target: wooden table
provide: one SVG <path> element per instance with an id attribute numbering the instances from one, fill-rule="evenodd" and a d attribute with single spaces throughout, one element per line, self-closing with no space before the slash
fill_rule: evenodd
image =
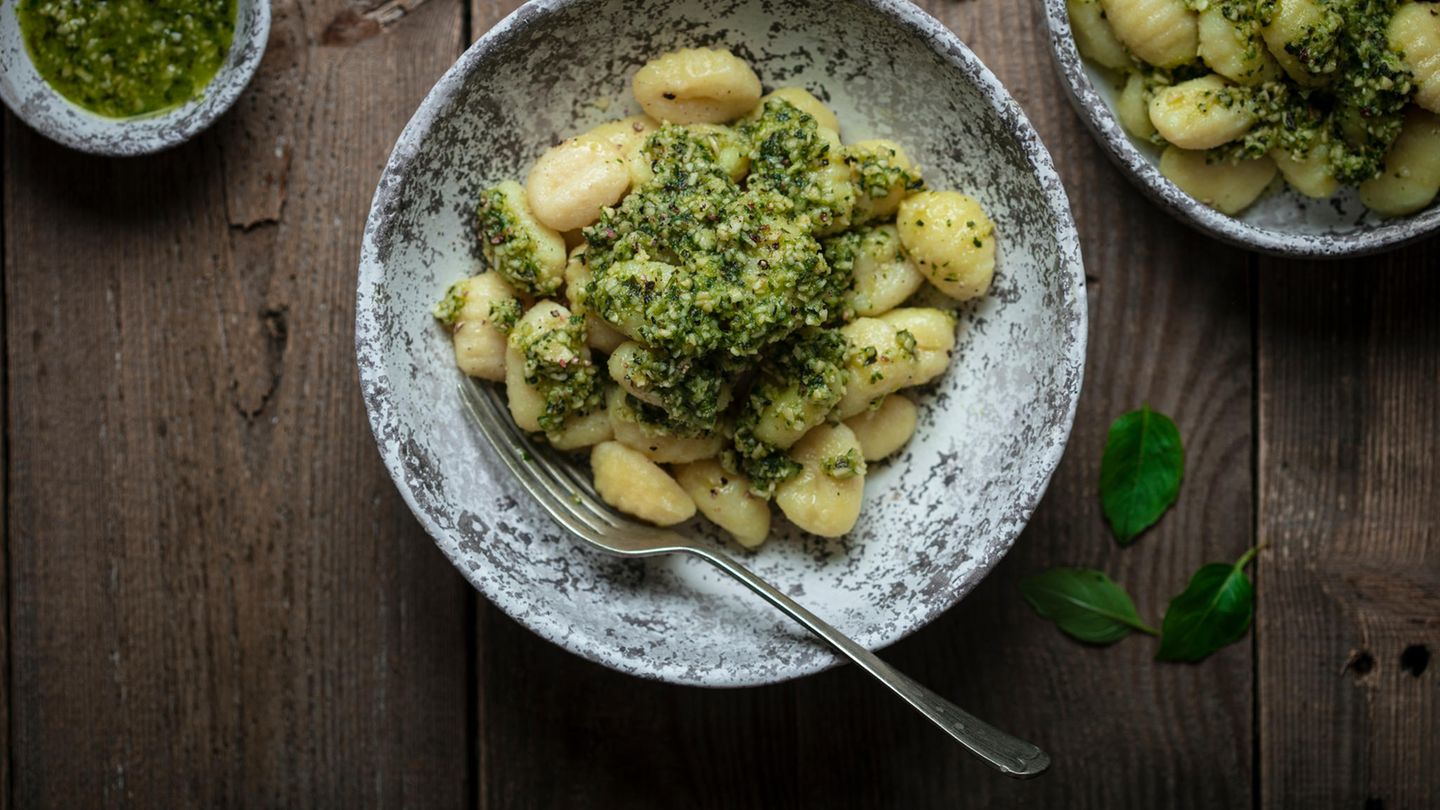
<path id="1" fill-rule="evenodd" d="M 352 357 L 353 292 L 362 221 L 389 146 L 434 79 L 515 3 L 432 0 L 380 37 L 326 45 L 321 32 L 348 5 L 338 0 L 274 0 L 275 26 L 261 73 L 235 111 L 193 144 L 153 158 L 105 161 L 64 151 L 6 117 L 3 123 L 5 578 L 0 797 L 15 807 L 659 807 L 1415 808 L 1440 806 L 1440 661 L 1440 641 L 1440 241 L 1365 261 L 1325 264 L 1274 261 L 1217 245 L 1158 212 L 1111 167 L 1063 98 L 1030 3 L 926 1 L 999 74 L 1035 122 L 1065 178 L 1085 246 L 1092 330 L 1086 385 L 1069 451 L 1028 531 L 982 587 L 938 622 L 886 652 L 897 665 L 984 717 L 1046 746 L 1057 764 L 1043 780 L 1017 784 L 989 772 L 851 668 L 769 688 L 717 692 L 642 682 L 589 664 L 538 639 L 478 598 L 419 529 L 382 470 L 362 409 Z M 1256 541 L 1268 544 L 1257 563 L 1257 632 L 1197 666 L 1157 664 L 1143 637 L 1098 650 L 1069 642 L 1022 604 L 1017 579 L 1057 563 L 1099 567 L 1127 585 L 1152 618 L 1202 562 L 1234 559 Z M 1189 467 L 1178 506 L 1132 549 L 1120 550 L 1102 522 L 1096 490 L 1099 454 L 1110 419 L 1144 401 L 1174 416 L 1186 437 Z"/>

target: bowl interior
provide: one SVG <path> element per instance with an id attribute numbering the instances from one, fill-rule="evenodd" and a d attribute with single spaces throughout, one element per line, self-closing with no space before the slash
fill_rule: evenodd
<path id="1" fill-rule="evenodd" d="M 890 643 L 923 624 L 962 597 L 1007 549 L 1027 520 L 1060 457 L 1072 421 L 1083 365 L 1085 318 L 1083 273 L 1067 204 L 1043 146 L 998 83 L 948 31 L 907 3 L 875 0 L 742 0 L 720 4 L 633 0 L 556 0 L 529 4 L 477 43 L 437 86 L 400 139 L 376 196 L 366 234 L 357 306 L 357 350 L 366 400 L 384 459 L 418 517 L 464 574 L 495 603 L 542 635 L 582 655 L 623 671 L 678 682 L 727 686 L 772 682 L 822 669 L 835 659 L 768 607 L 701 561 L 678 559 L 623 561 L 587 551 L 562 534 L 512 481 L 463 416 L 449 342 L 428 311 L 449 283 L 480 268 L 472 224 L 478 192 L 489 183 L 523 177 L 531 161 L 563 136 L 634 111 L 628 78 L 650 57 L 681 46 L 725 46 L 750 61 L 768 87 L 800 84 L 828 100 L 840 116 L 844 138 L 895 137 L 921 163 L 931 187 L 960 189 L 977 196 L 998 224 L 999 271 L 992 295 L 962 313 L 958 354 L 947 376 L 923 391 L 919 432 L 899 458 L 872 467 L 860 523 L 848 537 L 833 541 L 806 536 L 781 521 L 759 553 L 746 554 L 700 521 L 684 528 L 722 543 L 759 573 L 870 648 Z"/>
<path id="2" fill-rule="evenodd" d="M 179 144 L 204 129 L 233 104 L 256 71 L 265 50 L 270 24 L 269 0 L 238 0 L 235 34 L 227 58 L 201 96 L 179 106 L 156 114 L 124 119 L 108 118 L 92 113 L 68 101 L 43 80 L 32 63 L 23 40 L 16 15 L 17 0 L 0 0 L 0 97 L 16 115 L 41 134 L 64 145 L 89 153 L 120 156 L 147 154 Z"/>
<path id="3" fill-rule="evenodd" d="M 1347 187 L 1328 200 L 1309 199 L 1277 179 L 1275 186 L 1236 218 L 1220 213 L 1188 196 L 1158 171 L 1161 148 L 1128 136 L 1113 112 L 1121 87 L 1117 85 L 1117 74 L 1081 59 L 1071 32 L 1065 0 L 1043 0 L 1056 64 L 1078 113 L 1120 167 L 1139 188 L 1168 211 L 1204 231 L 1233 244 L 1285 256 L 1329 258 L 1362 255 L 1399 246 L 1440 230 L 1440 204 L 1406 217 L 1386 218 L 1369 211 L 1360 201 L 1356 189 Z"/>

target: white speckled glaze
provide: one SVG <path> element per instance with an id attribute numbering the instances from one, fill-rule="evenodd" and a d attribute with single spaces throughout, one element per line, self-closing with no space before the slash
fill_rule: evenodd
<path id="1" fill-rule="evenodd" d="M 1338 258 L 1365 255 L 1392 249 L 1440 231 L 1440 202 L 1412 215 L 1386 219 L 1367 210 L 1352 187 L 1344 189 L 1328 201 L 1308 198 L 1288 187 L 1269 191 L 1236 218 L 1223 214 L 1195 200 L 1158 172 L 1160 148 L 1129 137 L 1112 111 L 1119 92 L 1110 73 L 1080 58 L 1071 30 L 1065 0 L 1036 0 L 1042 4 L 1055 64 L 1077 113 L 1118 166 L 1140 190 L 1175 217 L 1222 241 L 1279 256 L 1302 258 Z"/>
<path id="2" fill-rule="evenodd" d="M 364 396 L 383 460 L 418 519 L 464 575 L 495 604 L 540 635 L 582 656 L 622 671 L 678 683 L 732 686 L 777 682 L 832 666 L 832 654 L 736 583 L 696 559 L 621 560 L 590 551 L 563 534 L 516 485 L 462 414 L 449 339 L 428 312 L 449 283 L 480 268 L 473 224 L 477 193 L 490 182 L 521 177 L 540 152 L 565 135 L 633 111 L 628 79 L 647 58 L 684 45 L 726 46 L 750 61 L 768 87 L 801 83 L 832 102 L 847 139 L 893 135 L 921 162 L 931 186 L 976 194 L 997 223 L 1000 268 L 992 295 L 962 313 L 959 348 L 949 374 L 923 392 L 919 433 L 898 459 L 874 465 L 859 525 L 837 542 L 801 534 L 779 519 L 772 539 L 755 554 L 725 545 L 767 579 L 872 649 L 889 644 L 927 623 L 966 594 L 1006 552 L 1031 515 L 1065 449 L 1081 384 L 1086 337 L 1085 289 L 1079 249 L 1065 194 L 1045 149 L 1011 97 L 951 32 L 907 2 L 896 0 L 539 0 L 522 8 L 476 43 L 438 83 L 399 138 L 376 192 L 364 239 L 357 297 L 357 354 Z M 698 521 L 681 528 L 724 544 L 716 529 Z"/>
<path id="3" fill-rule="evenodd" d="M 270 0 L 238 0 L 235 35 L 227 59 L 200 97 L 175 108 L 157 114 L 124 119 L 102 117 L 71 103 L 50 87 L 34 69 L 21 35 L 16 14 L 17 0 L 0 0 L 0 98 L 21 120 L 46 137 L 71 148 L 98 155 L 131 156 L 156 152 L 182 143 L 205 129 L 234 103 L 253 76 L 263 56 L 270 27 Z"/>

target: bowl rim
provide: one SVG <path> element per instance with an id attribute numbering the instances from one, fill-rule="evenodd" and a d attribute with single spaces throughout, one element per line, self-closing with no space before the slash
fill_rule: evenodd
<path id="1" fill-rule="evenodd" d="M 36 117 L 30 107 L 0 83 L 0 98 L 16 117 L 32 130 L 61 145 L 88 154 L 110 157 L 129 157 L 153 154 L 182 144 L 207 129 L 237 101 L 253 79 L 266 52 L 272 20 L 271 0 L 236 0 L 237 21 L 248 6 L 255 20 L 242 34 L 238 26 L 225 61 L 206 85 L 201 97 L 157 113 L 129 118 L 110 118 L 88 110 L 67 99 L 41 77 L 39 84 L 48 97 L 79 115 L 102 124 L 113 135 L 109 137 L 83 136 L 64 126 L 52 126 L 53 120 Z M 150 125 L 174 120 L 176 125 L 159 127 L 147 134 L 139 134 L 134 124 L 141 122 Z M 0 0 L 0 14 L 15 14 L 20 0 Z M 26 63 L 34 70 L 29 50 L 22 41 L 18 49 Z M 115 137 L 130 130 L 131 137 Z"/>
<path id="2" fill-rule="evenodd" d="M 472 570 L 440 540 L 448 533 L 420 504 L 405 471 L 403 450 L 389 439 L 399 425 L 389 396 L 390 380 L 379 347 L 381 336 L 377 319 L 360 317 L 376 309 L 385 269 L 379 257 L 377 234 L 387 226 L 410 167 L 439 116 L 459 95 L 467 78 L 492 49 L 521 30 L 564 8 L 591 0 L 532 0 L 511 13 L 473 43 L 433 86 L 399 136 L 379 180 L 365 228 L 357 282 L 355 347 L 362 395 L 382 461 L 411 512 L 466 580 L 505 614 L 543 638 L 587 660 L 639 677 L 686 685 L 729 688 L 779 683 L 827 670 L 843 661 L 832 655 L 817 656 L 804 663 L 759 677 L 749 670 L 675 674 L 633 667 L 633 662 L 605 656 L 603 639 L 583 637 L 572 629 L 530 620 L 519 601 L 489 583 L 483 570 Z M 1049 428 L 1053 440 L 1036 464 L 1046 472 L 1032 480 L 1015 512 L 1024 518 L 991 546 L 993 553 L 978 561 L 965 582 L 958 584 L 947 600 L 939 600 L 896 623 L 897 629 L 869 647 L 878 650 L 912 634 L 952 607 L 984 579 L 1014 545 L 1046 491 L 1071 437 L 1083 381 L 1088 341 L 1088 304 L 1080 242 L 1064 187 L 1049 152 L 1017 102 L 994 75 L 948 27 L 907 0 L 845 0 L 889 16 L 953 68 L 970 77 L 1021 150 L 1051 215 L 1061 288 L 1073 291 L 1073 334 L 1060 357 L 1057 388 L 1066 399 L 1063 417 Z"/>
<path id="3" fill-rule="evenodd" d="M 1420 212 L 1389 220 L 1374 227 L 1342 234 L 1326 233 L 1315 234 L 1295 233 L 1258 226 L 1216 211 L 1182 191 L 1150 162 L 1124 131 L 1109 104 L 1097 92 L 1075 43 L 1065 0 L 1037 0 L 1042 4 L 1054 65 L 1074 109 L 1092 135 L 1131 183 L 1172 216 L 1204 233 L 1232 245 L 1284 258 L 1331 259 L 1365 256 L 1402 247 L 1440 231 L 1440 200 Z"/>

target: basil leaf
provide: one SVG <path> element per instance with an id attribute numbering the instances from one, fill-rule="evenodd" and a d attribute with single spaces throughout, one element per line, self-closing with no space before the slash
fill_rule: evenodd
<path id="1" fill-rule="evenodd" d="M 1243 570 L 1259 550 L 1253 547 L 1234 564 L 1214 563 L 1203 566 L 1193 575 L 1186 589 L 1171 601 L 1163 621 L 1160 647 L 1156 656 L 1159 660 L 1192 662 L 1201 660 L 1217 650 L 1242 638 L 1250 626 L 1253 614 L 1254 589 Z"/>
<path id="2" fill-rule="evenodd" d="M 1141 533 L 1155 523 L 1176 500 L 1183 475 L 1184 453 L 1178 428 L 1169 417 L 1151 410 L 1147 404 L 1140 409 L 1123 415 L 1111 425 L 1101 464 L 1100 491 L 1104 513 L 1120 543 L 1127 546 Z"/>
<path id="3" fill-rule="evenodd" d="M 1134 629 L 1154 635 L 1156 631 L 1142 622 L 1129 595 L 1119 586 L 1099 571 L 1074 568 L 1055 568 L 1022 581 L 1020 588 L 1026 600 L 1041 617 L 1054 621 L 1062 632 L 1082 641 L 1099 644 L 1114 643 Z"/>

